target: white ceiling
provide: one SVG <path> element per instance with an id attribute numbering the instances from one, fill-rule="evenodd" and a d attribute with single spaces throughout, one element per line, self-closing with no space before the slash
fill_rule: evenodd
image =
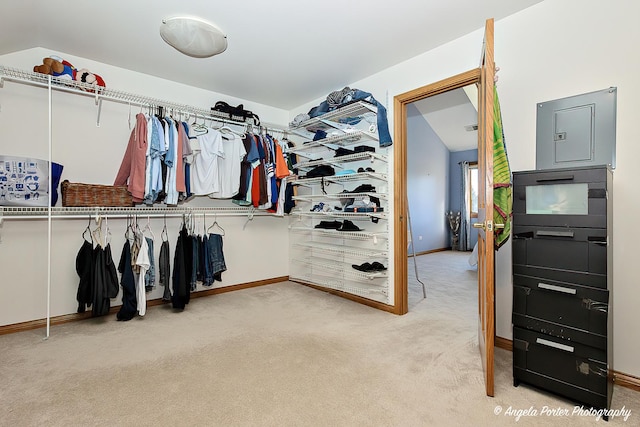
<path id="1" fill-rule="evenodd" d="M 475 85 L 453 90 L 412 103 L 428 123 L 444 144 L 451 151 L 462 151 L 477 148 L 477 130 L 468 131 L 467 127 L 477 125 L 477 89 Z"/>
<path id="2" fill-rule="evenodd" d="M 501 19 L 543 0 L 324 0 L 320 1 L 276 0 L 209 1 L 205 0 L 111 0 L 107 1 L 3 0 L 0 18 L 0 55 L 35 47 L 41 47 L 184 83 L 193 86 L 287 110 L 325 96 L 330 92 L 483 27 L 487 18 Z M 214 23 L 227 34 L 229 48 L 221 55 L 205 59 L 186 57 L 164 43 L 158 33 L 162 18 L 185 15 L 196 16 Z"/>

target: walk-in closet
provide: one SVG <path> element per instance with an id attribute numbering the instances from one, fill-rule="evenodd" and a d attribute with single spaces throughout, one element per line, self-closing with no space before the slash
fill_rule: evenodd
<path id="1" fill-rule="evenodd" d="M 227 114 L 188 104 L 200 94 L 167 91 L 165 83 L 144 94 L 74 82 L 18 68 L 1 66 L 2 124 L 7 133 L 30 143 L 26 145 L 16 144 L 3 149 L 8 158 L 41 159 L 62 170 L 61 178 L 52 173 L 44 195 L 59 198 L 52 208 L 34 201 L 34 195 L 6 192 L 8 198 L 1 208 L 3 246 L 16 248 L 2 258 L 3 270 L 24 280 L 23 288 L 3 288 L 3 299 L 19 301 L 3 314 L 5 328 L 45 326 L 48 338 L 51 324 L 88 317 L 113 316 L 122 321 L 144 316 L 147 306 L 170 304 L 178 311 L 188 309 L 189 299 L 291 279 L 380 308 L 394 303 L 390 282 L 389 201 L 387 146 L 391 145 L 385 109 L 369 92 L 347 91 L 326 111 L 281 126 L 282 116 L 270 117 L 268 108 L 256 109 L 264 119 L 235 120 Z M 90 206 L 77 206 L 70 191 L 89 193 L 90 198 L 112 185 L 124 187 L 131 200 L 121 204 L 106 193 L 104 206 L 92 199 Z M 29 173 L 19 161 L 6 161 L 4 169 L 15 168 L 18 175 Z M 146 148 L 146 160 L 135 160 L 143 142 Z M 183 168 L 167 167 L 167 158 Z M 385 121 L 382 135 L 379 130 L 380 117 Z M 135 276 L 125 267 L 131 263 Z"/>

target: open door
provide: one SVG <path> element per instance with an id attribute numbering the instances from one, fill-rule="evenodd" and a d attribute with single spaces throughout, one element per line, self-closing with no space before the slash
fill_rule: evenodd
<path id="1" fill-rule="evenodd" d="M 396 96 L 394 100 L 394 131 L 395 135 L 394 152 L 394 248 L 395 254 L 394 269 L 395 291 L 394 314 L 406 314 L 408 309 L 408 277 L 407 260 L 408 250 L 407 227 L 407 130 L 407 104 L 472 84 L 478 84 L 478 153 L 479 185 L 478 196 L 479 220 L 477 226 L 481 227 L 478 240 L 478 269 L 479 331 L 478 336 L 486 387 L 486 394 L 492 397 L 494 393 L 494 338 L 495 330 L 494 307 L 494 260 L 493 207 L 493 151 L 494 79 L 495 71 L 493 45 L 493 19 L 488 19 L 486 23 L 481 66 L 468 71 Z"/>
<path id="2" fill-rule="evenodd" d="M 479 347 L 482 361 L 486 391 L 487 396 L 494 396 L 494 344 L 495 328 L 494 297 L 495 293 L 494 282 L 493 181 L 494 77 L 495 73 L 494 52 L 494 23 L 492 18 L 486 21 L 482 56 L 480 70 L 478 113 L 478 222 L 472 225 L 479 229 L 478 238 L 478 289 L 479 311 L 478 333 Z"/>

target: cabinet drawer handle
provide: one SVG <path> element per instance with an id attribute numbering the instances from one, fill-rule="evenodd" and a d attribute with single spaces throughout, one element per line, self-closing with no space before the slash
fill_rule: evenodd
<path id="1" fill-rule="evenodd" d="M 536 179 L 536 182 L 546 182 L 559 181 L 572 180 L 574 179 L 574 175 L 559 175 L 555 176 L 546 178 L 542 178 Z"/>
<path id="2" fill-rule="evenodd" d="M 534 233 L 532 232 L 524 232 L 520 233 L 514 233 L 513 235 L 514 239 L 531 239 L 534 237 Z"/>
<path id="3" fill-rule="evenodd" d="M 563 344 L 558 343 L 540 338 L 536 338 L 536 343 L 539 344 L 554 348 L 573 353 L 574 351 L 574 347 Z"/>
<path id="4" fill-rule="evenodd" d="M 592 302 L 589 307 L 589 309 L 603 313 L 608 313 L 608 304 L 606 303 L 596 302 Z"/>
<path id="5" fill-rule="evenodd" d="M 574 296 L 577 292 L 576 289 L 568 288 L 540 282 L 538 285 L 539 288 L 569 294 L 573 294 Z"/>
<path id="6" fill-rule="evenodd" d="M 587 239 L 588 242 L 594 244 L 601 246 L 608 246 L 608 237 L 598 236 L 588 236 Z"/>
<path id="7" fill-rule="evenodd" d="M 536 233 L 537 237 L 538 236 L 563 237 L 572 238 L 574 237 L 574 232 L 572 231 L 556 231 L 542 230 L 538 230 Z"/>

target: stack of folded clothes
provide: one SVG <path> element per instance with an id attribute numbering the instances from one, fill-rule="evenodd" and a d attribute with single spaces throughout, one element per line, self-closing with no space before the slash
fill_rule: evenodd
<path id="1" fill-rule="evenodd" d="M 352 191 L 343 190 L 342 194 L 360 193 L 371 192 L 375 192 L 376 190 L 374 186 L 370 184 L 362 184 L 357 187 Z M 343 207 L 354 204 L 355 198 L 342 198 L 341 203 Z M 379 206 L 381 201 L 376 197 L 371 197 L 370 199 Z"/>
<path id="2" fill-rule="evenodd" d="M 335 175 L 335 170 L 332 166 L 328 165 L 320 165 L 308 171 L 305 177 L 301 176 L 298 178 L 314 178 L 327 176 L 331 176 Z"/>
<path id="3" fill-rule="evenodd" d="M 379 206 L 379 204 L 377 204 L 372 200 L 366 197 L 362 200 L 355 201 L 351 204 L 346 206 L 344 209 L 345 212 L 383 212 L 384 208 Z"/>
<path id="4" fill-rule="evenodd" d="M 337 148 L 335 151 L 334 157 L 339 157 L 358 153 L 369 152 L 375 152 L 375 147 L 374 147 L 362 145 L 360 146 L 356 146 L 353 150 L 342 147 Z"/>
<path id="5" fill-rule="evenodd" d="M 319 203 L 313 206 L 310 210 L 310 212 L 332 212 L 333 208 L 329 205 L 323 202 L 319 202 Z"/>

